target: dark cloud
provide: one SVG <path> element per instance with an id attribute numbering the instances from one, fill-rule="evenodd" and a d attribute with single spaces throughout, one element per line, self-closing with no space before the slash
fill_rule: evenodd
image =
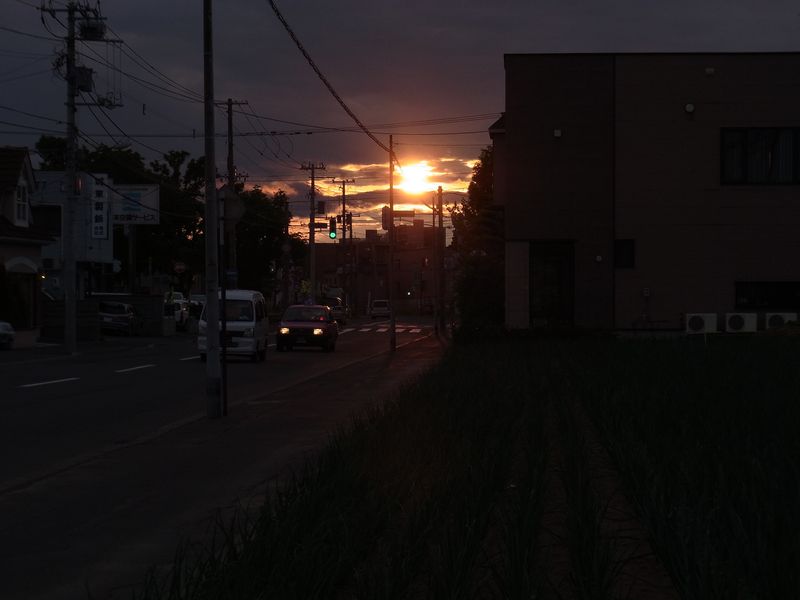
<path id="1" fill-rule="evenodd" d="M 382 125 L 446 117 L 501 112 L 504 101 L 503 53 L 548 52 L 798 50 L 800 20 L 796 5 L 786 0 L 693 1 L 589 0 L 498 0 L 491 2 L 440 0 L 340 0 L 282 0 L 278 5 L 313 59 L 343 99 L 366 125 Z M 295 47 L 265 0 L 218 0 L 214 4 L 215 60 L 215 97 L 248 100 L 250 111 L 269 120 L 235 114 L 236 131 L 253 135 L 236 138 L 236 164 L 267 189 L 280 187 L 292 196 L 294 208 L 302 205 L 308 191 L 307 172 L 297 169 L 303 161 L 321 161 L 329 165 L 324 177 L 357 177 L 352 204 L 365 209 L 384 203 L 387 194 L 379 189 L 363 191 L 360 184 L 386 187 L 387 154 L 362 133 L 324 132 L 273 137 L 256 133 L 304 131 L 318 126 L 348 128 L 354 125 Z M 112 111 L 99 124 L 85 108 L 79 112 L 80 131 L 108 143 L 107 130 L 119 138 L 132 137 L 132 148 L 153 159 L 159 152 L 183 147 L 197 157 L 203 153 L 203 104 L 170 97 L 179 89 L 125 55 L 120 66 L 127 73 L 167 88 L 169 92 L 122 77 L 123 106 Z M 203 82 L 201 1 L 107 0 L 101 6 L 114 33 L 168 78 L 201 95 Z M 4 81 L 2 105 L 64 121 L 64 83 L 49 73 L 30 74 L 47 68 L 46 56 L 62 44 L 57 40 L 45 41 L 0 30 L 0 81 Z M 489 140 L 486 130 L 494 118 L 478 121 L 426 126 L 374 127 L 384 144 L 393 133 L 401 165 L 429 159 L 444 181 L 468 180 L 470 170 L 463 162 L 476 158 Z M 38 35 L 49 35 L 32 3 L 14 2 L 4 18 L 4 26 Z M 95 68 L 98 91 L 104 93 L 114 73 L 96 63 L 109 52 L 103 44 L 78 45 L 86 64 Z M 0 110 L 0 120 L 48 129 L 63 130 L 64 125 Z M 2 143 L 33 145 L 37 136 L 2 134 Z M 44 21 L 57 36 L 64 36 L 65 15 L 59 14 L 60 23 L 45 14 Z M 220 138 L 216 152 L 219 169 L 225 168 L 225 142 Z M 136 134 L 172 134 L 186 137 L 136 139 Z M 465 135 L 415 136 L 408 133 L 438 133 L 479 131 Z M 225 114 L 216 112 L 217 132 L 225 132 Z M 369 165 L 356 172 L 344 169 L 347 164 Z M 20 131 L 11 125 L 0 125 L 3 132 Z"/>

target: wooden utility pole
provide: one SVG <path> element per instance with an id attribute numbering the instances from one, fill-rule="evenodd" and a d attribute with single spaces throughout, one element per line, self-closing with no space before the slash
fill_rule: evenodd
<path id="1" fill-rule="evenodd" d="M 393 146 L 393 136 L 389 135 L 389 215 L 390 215 L 388 232 L 389 242 L 387 277 L 387 282 L 389 294 L 390 321 L 389 328 L 389 345 L 390 351 L 396 351 L 396 313 L 393 270 L 394 266 L 394 207 L 393 184 L 394 159 Z"/>
<path id="2" fill-rule="evenodd" d="M 207 416 L 212 419 L 222 416 L 221 391 L 220 345 L 219 274 L 219 209 L 216 186 L 214 99 L 213 66 L 212 0 L 204 0 L 203 5 L 204 90 L 204 135 L 205 157 L 205 214 L 206 286 L 206 382 Z"/>
<path id="3" fill-rule="evenodd" d="M 74 233 L 77 178 L 77 135 L 75 98 L 77 94 L 75 51 L 75 13 L 77 8 L 75 2 L 69 2 L 67 9 L 68 16 L 67 37 L 67 125 L 66 177 L 66 206 L 62 216 L 63 229 L 62 238 L 64 262 L 63 271 L 63 281 L 65 313 L 64 334 L 65 352 L 73 355 L 77 350 L 77 303 L 76 282 L 77 274 L 75 256 L 75 237 Z"/>
<path id="4" fill-rule="evenodd" d="M 354 275 L 352 272 L 352 259 L 350 263 L 351 272 L 347 273 L 347 257 L 345 247 L 345 243 L 347 239 L 347 222 L 346 199 L 346 187 L 348 183 L 352 184 L 355 183 L 355 179 L 339 179 L 333 178 L 332 183 L 337 184 L 341 184 L 342 196 L 341 214 L 342 236 L 340 243 L 339 254 L 346 284 L 344 286 L 347 292 L 347 296 L 341 299 L 349 304 L 353 295 L 352 284 Z M 352 229 L 351 236 L 350 250 L 352 251 Z"/>
<path id="5" fill-rule="evenodd" d="M 315 191 L 315 174 L 317 169 L 325 170 L 325 165 L 322 163 L 316 164 L 312 162 L 301 166 L 301 170 L 309 170 L 311 174 L 311 186 L 309 194 L 310 201 L 309 220 L 309 271 L 311 303 L 316 304 L 316 264 L 315 241 L 315 216 L 316 212 Z"/>
<path id="6" fill-rule="evenodd" d="M 438 318 L 436 327 L 439 332 L 445 334 L 445 305 L 444 301 L 445 293 L 444 264 L 444 259 L 446 240 L 443 219 L 443 190 L 441 186 L 438 186 L 437 193 L 437 210 L 439 218 L 439 226 L 436 232 L 437 264 L 437 280 L 438 296 L 437 300 L 438 306 Z"/>
<path id="7" fill-rule="evenodd" d="M 342 194 L 342 210 L 341 214 L 342 232 L 342 237 L 341 244 L 347 239 L 346 210 L 346 187 L 348 183 L 355 183 L 355 179 L 342 179 L 338 180 L 334 178 L 331 183 L 337 184 L 341 184 Z"/>

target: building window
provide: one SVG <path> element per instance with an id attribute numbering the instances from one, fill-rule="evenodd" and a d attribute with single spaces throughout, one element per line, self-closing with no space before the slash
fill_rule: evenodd
<path id="1" fill-rule="evenodd" d="M 800 128 L 727 128 L 721 130 L 721 184 L 800 184 L 799 145 Z"/>
<path id="2" fill-rule="evenodd" d="M 622 269 L 631 269 L 635 268 L 635 240 L 631 239 L 620 239 L 615 240 L 614 253 L 614 262 L 615 268 Z"/>
<path id="3" fill-rule="evenodd" d="M 28 225 L 28 201 L 27 188 L 22 185 L 16 187 L 15 218 L 16 224 L 24 225 Z"/>

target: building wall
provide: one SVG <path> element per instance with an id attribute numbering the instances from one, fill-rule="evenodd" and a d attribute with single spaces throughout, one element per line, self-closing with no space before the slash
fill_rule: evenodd
<path id="1" fill-rule="evenodd" d="M 721 127 L 800 127 L 800 54 L 766 54 L 507 55 L 505 132 L 499 141 L 507 160 L 501 189 L 505 190 L 508 273 L 522 273 L 520 244 L 527 241 L 574 240 L 575 301 L 574 325 L 596 328 L 682 328 L 685 312 L 726 312 L 735 310 L 734 286 L 736 281 L 800 281 L 800 235 L 800 203 L 797 185 L 722 185 L 720 174 Z M 517 279 L 507 278 L 508 326 L 519 327 L 524 320 Z M 614 268 L 614 238 L 635 240 L 635 267 Z"/>
<path id="2" fill-rule="evenodd" d="M 575 299 L 574 324 L 583 327 L 603 327 L 609 325 L 612 312 L 612 199 L 613 131 L 612 124 L 613 92 L 613 62 L 610 56 L 532 55 L 511 55 L 506 57 L 506 98 L 504 154 L 507 158 L 505 175 L 506 203 L 506 239 L 510 242 L 560 240 L 573 240 L 575 245 Z M 515 279 L 507 279 L 507 294 L 514 294 Z"/>
<path id="3" fill-rule="evenodd" d="M 616 270 L 617 328 L 629 328 L 642 324 L 645 313 L 652 327 L 681 328 L 684 314 L 695 312 L 727 312 L 735 310 L 734 285 L 736 281 L 800 281 L 800 263 L 790 257 L 800 256 L 800 188 L 795 185 L 721 185 L 720 174 L 721 127 L 800 127 L 800 54 L 720 54 L 712 55 L 623 55 L 617 57 L 617 158 L 616 237 L 636 240 L 636 268 Z M 693 104 L 694 112 L 686 112 L 686 104 Z M 642 293 L 648 287 L 649 299 Z"/>

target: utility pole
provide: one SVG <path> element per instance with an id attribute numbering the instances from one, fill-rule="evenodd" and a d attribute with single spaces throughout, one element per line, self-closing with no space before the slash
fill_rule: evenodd
<path id="1" fill-rule="evenodd" d="M 301 166 L 301 170 L 309 170 L 311 174 L 310 204 L 309 219 L 309 274 L 311 290 L 310 291 L 312 304 L 316 304 L 316 267 L 315 244 L 315 216 L 316 212 L 315 191 L 315 173 L 317 169 L 325 170 L 325 165 L 322 163 L 316 164 L 312 162 Z"/>
<path id="2" fill-rule="evenodd" d="M 331 183 L 337 184 L 341 184 L 342 194 L 342 210 L 341 214 L 342 230 L 342 237 L 341 244 L 347 239 L 346 208 L 346 187 L 348 183 L 353 184 L 355 183 L 355 179 L 344 179 L 338 180 L 334 178 Z"/>
<path id="3" fill-rule="evenodd" d="M 394 260 L 394 235 L 395 231 L 394 222 L 394 205 L 393 182 L 394 159 L 393 144 L 393 136 L 389 135 L 389 215 L 390 215 L 388 232 L 389 240 L 389 263 L 387 271 L 387 284 L 389 288 L 390 321 L 389 332 L 389 345 L 390 351 L 396 351 L 396 312 L 394 282 L 393 274 Z"/>
<path id="4" fill-rule="evenodd" d="M 437 336 L 441 334 L 439 327 L 439 299 L 441 292 L 439 287 L 438 268 L 439 263 L 438 258 L 439 249 L 437 225 L 437 206 L 436 195 L 434 195 L 431 202 L 432 230 L 432 269 L 433 275 L 432 279 L 434 294 L 433 310 L 434 316 L 434 330 Z"/>
<path id="5" fill-rule="evenodd" d="M 68 22 L 67 33 L 67 122 L 66 177 L 66 209 L 62 218 L 63 228 L 62 239 L 64 258 L 64 293 L 65 313 L 64 340 L 66 353 L 73 354 L 77 352 L 77 309 L 76 286 L 76 267 L 74 247 L 74 237 L 77 172 L 77 136 L 75 99 L 77 94 L 75 52 L 75 18 L 76 6 L 75 2 L 70 2 L 67 6 Z"/>
<path id="6" fill-rule="evenodd" d="M 212 0 L 203 0 L 204 94 L 205 193 L 205 217 L 206 283 L 206 335 L 207 345 L 206 382 L 207 416 L 212 419 L 222 416 L 220 361 L 220 312 L 218 279 L 219 281 L 219 206 L 216 187 L 214 99 L 213 64 Z"/>
<path id="7" fill-rule="evenodd" d="M 436 237 L 437 259 L 437 280 L 438 296 L 437 300 L 438 308 L 438 318 L 436 328 L 441 334 L 445 334 L 445 320 L 444 301 L 445 291 L 444 268 L 444 259 L 446 239 L 443 221 L 443 190 L 441 186 L 438 186 L 437 193 L 437 210 L 439 218 L 439 226 Z"/>
<path id="8" fill-rule="evenodd" d="M 350 266 L 351 272 L 348 273 L 346 264 L 347 260 L 347 256 L 345 253 L 345 242 L 347 239 L 347 223 L 346 200 L 346 187 L 348 183 L 354 184 L 356 179 L 342 179 L 338 180 L 334 178 L 331 183 L 337 184 L 341 184 L 342 196 L 342 210 L 341 214 L 342 236 L 340 243 L 339 254 L 341 258 L 341 262 L 346 283 L 345 288 L 349 297 L 342 298 L 349 304 L 352 297 L 352 282 L 353 278 L 352 269 L 352 263 Z M 352 230 L 351 237 L 350 249 L 352 252 Z"/>

